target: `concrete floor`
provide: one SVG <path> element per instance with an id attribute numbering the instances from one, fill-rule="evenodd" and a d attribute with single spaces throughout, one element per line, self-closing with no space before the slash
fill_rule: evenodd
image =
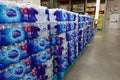
<path id="1" fill-rule="evenodd" d="M 120 80 L 120 30 L 104 30 L 106 31 L 98 32 L 92 41 L 88 45 L 83 52 L 83 53 L 78 59 L 71 69 L 65 76 L 63 80 Z"/>

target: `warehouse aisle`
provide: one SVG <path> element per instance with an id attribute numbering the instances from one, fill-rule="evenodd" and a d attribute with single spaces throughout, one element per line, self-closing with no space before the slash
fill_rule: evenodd
<path id="1" fill-rule="evenodd" d="M 85 49 L 83 53 L 76 62 L 71 69 L 65 76 L 64 80 L 120 80 L 120 30 L 106 30 L 102 32 L 98 32 L 92 41 L 88 45 Z"/>

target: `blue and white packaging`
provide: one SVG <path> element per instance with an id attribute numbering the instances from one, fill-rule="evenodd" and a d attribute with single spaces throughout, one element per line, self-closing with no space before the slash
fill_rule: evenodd
<path id="1" fill-rule="evenodd" d="M 44 23 L 43 23 L 38 26 L 40 30 L 38 33 L 39 34 L 39 38 L 46 37 L 50 35 L 49 26 L 48 24 Z"/>
<path id="2" fill-rule="evenodd" d="M 48 50 L 42 51 L 37 54 L 32 56 L 31 59 L 34 63 L 33 62 L 34 66 L 39 66 L 43 64 L 41 63 L 44 63 L 51 58 L 51 53 L 49 48 Z"/>
<path id="3" fill-rule="evenodd" d="M 56 73 L 52 79 L 53 80 L 57 80 L 58 79 L 58 75 L 57 77 Z"/>
<path id="4" fill-rule="evenodd" d="M 52 63 L 55 65 L 56 63 L 56 66 L 52 67 L 54 68 L 53 71 L 54 75 L 57 75 L 58 71 L 57 67 L 57 61 L 53 60 L 56 62 Z"/>
<path id="5" fill-rule="evenodd" d="M 32 35 L 33 37 L 31 38 L 35 39 L 39 37 L 39 33 L 38 32 L 40 31 L 39 27 L 35 26 L 32 26 Z"/>
<path id="6" fill-rule="evenodd" d="M 3 38 L 2 36 L 2 41 L 4 41 L 4 44 L 3 45 L 7 46 L 8 45 L 17 43 L 25 41 L 25 36 L 24 27 L 23 27 L 19 25 L 18 26 L 18 27 L 11 28 L 7 28 L 2 30 L 2 34 Z"/>
<path id="7" fill-rule="evenodd" d="M 28 19 L 29 13 L 29 8 L 25 5 L 27 4 L 18 4 L 19 9 L 20 7 L 21 18 L 22 16 L 21 22 L 29 22 L 29 17 Z"/>
<path id="8" fill-rule="evenodd" d="M 38 80 L 37 76 L 35 76 L 30 73 L 28 75 L 27 73 L 23 79 L 20 80 Z"/>
<path id="9" fill-rule="evenodd" d="M 37 22 L 36 14 L 37 15 L 38 15 L 38 11 L 35 9 L 33 5 L 28 5 L 29 11 L 29 15 L 28 16 L 29 22 Z"/>
<path id="10" fill-rule="evenodd" d="M 58 71 L 57 69 L 58 73 L 63 72 L 65 71 L 68 65 L 68 56 L 67 58 L 68 54 L 67 56 L 66 51 L 63 51 L 63 55 L 62 53 L 61 57 L 58 57 L 57 62 L 58 63 L 57 67 Z"/>
<path id="11" fill-rule="evenodd" d="M 78 45 L 78 51 L 82 51 L 84 47 L 84 42 L 79 42 Z"/>
<path id="12" fill-rule="evenodd" d="M 87 16 L 85 15 L 84 14 L 82 19 L 84 22 L 87 21 Z"/>
<path id="13" fill-rule="evenodd" d="M 20 80 L 38 80 L 37 75 L 37 70 L 35 69 L 33 69 L 32 72 L 31 72 L 27 74 L 25 74 L 25 76 Z"/>
<path id="14" fill-rule="evenodd" d="M 75 22 L 78 23 L 78 18 L 79 14 L 77 13 L 73 13 L 75 16 Z"/>
<path id="15" fill-rule="evenodd" d="M 71 47 L 71 49 L 68 49 L 68 55 L 71 55 L 75 53 L 75 46 Z"/>
<path id="16" fill-rule="evenodd" d="M 3 80 L 15 80 L 19 79 L 23 77 L 25 73 L 32 71 L 31 70 L 30 66 L 28 66 L 28 62 L 26 65 L 26 62 L 21 62 L 17 64 L 16 65 L 11 67 L 4 71 L 0 73 L 0 79 Z"/>
<path id="17" fill-rule="evenodd" d="M 22 61 L 21 64 L 24 65 L 24 66 L 26 70 L 25 72 L 28 73 L 30 73 L 33 69 L 34 68 L 33 63 L 30 58 L 31 57 L 27 58 L 27 59 Z M 18 62 L 18 64 L 19 64 L 19 63 Z"/>
<path id="18" fill-rule="evenodd" d="M 66 23 L 61 23 L 55 26 L 56 30 L 57 29 L 56 33 L 58 34 L 66 32 Z"/>
<path id="19" fill-rule="evenodd" d="M 75 54 L 73 52 L 72 55 L 68 56 L 68 60 L 69 64 L 72 64 L 75 58 Z"/>
<path id="20" fill-rule="evenodd" d="M 56 35 L 52 35 L 51 37 L 50 35 L 50 42 L 52 46 L 55 46 L 57 42 Z"/>
<path id="21" fill-rule="evenodd" d="M 55 49 L 54 55 L 56 55 L 57 56 L 62 54 L 63 46 L 59 46 L 57 45 L 56 44 Z"/>
<path id="22" fill-rule="evenodd" d="M 84 27 L 84 23 L 82 22 L 80 23 L 78 23 L 78 28 L 80 29 Z"/>
<path id="23" fill-rule="evenodd" d="M 11 49 L 1 50 L 0 53 L 1 56 L 0 61 L 0 70 L 4 69 L 8 66 L 13 63 L 16 63 L 20 61 L 22 57 L 22 49 L 21 51 L 20 47 L 15 47 L 17 46 L 13 47 L 9 48 Z"/>
<path id="24" fill-rule="evenodd" d="M 57 22 L 56 17 L 58 17 L 54 15 L 56 10 L 58 9 L 49 9 L 49 16 L 50 22 Z"/>
<path id="25" fill-rule="evenodd" d="M 64 38 L 63 43 L 61 46 L 63 47 L 63 49 L 67 50 L 68 48 L 68 40 L 67 42 Z"/>
<path id="26" fill-rule="evenodd" d="M 57 39 L 56 44 L 57 45 L 61 46 L 63 43 L 64 37 L 65 39 L 65 34 L 63 34 L 65 33 L 61 34 L 58 36 L 56 36 L 56 41 Z"/>
<path id="27" fill-rule="evenodd" d="M 22 43 L 22 44 L 19 45 L 21 46 L 13 46 L 9 47 L 6 49 L 2 49 L 0 52 L 1 57 L 0 60 L 0 70 L 3 69 L 4 69 L 11 64 L 13 64 L 18 63 L 21 59 L 25 59 L 29 57 L 29 55 L 27 51 L 27 47 L 26 43 Z"/>
<path id="28" fill-rule="evenodd" d="M 77 45 L 79 41 L 78 37 L 75 37 L 74 40 L 75 45 Z"/>
<path id="29" fill-rule="evenodd" d="M 47 80 L 48 78 L 48 76 L 44 74 L 46 74 L 46 71 L 47 65 L 40 65 L 42 66 L 38 66 L 37 69 L 38 76 L 39 80 Z"/>
<path id="30" fill-rule="evenodd" d="M 75 46 L 75 42 L 72 40 L 70 41 L 68 41 L 68 49 L 70 49 Z"/>
<path id="31" fill-rule="evenodd" d="M 79 36 L 83 35 L 83 33 L 82 29 L 78 29 Z"/>
<path id="32" fill-rule="evenodd" d="M 67 32 L 66 35 L 66 40 L 69 41 L 74 39 L 74 30 Z"/>
<path id="33" fill-rule="evenodd" d="M 0 29 L 0 49 L 4 44 L 2 42 L 2 37 L 3 39 L 2 31 L 4 30 Z"/>
<path id="34" fill-rule="evenodd" d="M 49 57 L 47 61 L 46 60 L 45 65 L 47 65 L 47 68 L 52 67 L 53 67 L 53 59 L 54 59 L 52 55 L 52 54 L 51 52 L 51 57 Z"/>
<path id="35" fill-rule="evenodd" d="M 47 7 L 39 6 L 34 6 L 38 13 L 36 16 L 37 20 L 37 22 L 41 22 L 45 23 L 49 21 L 49 11 L 48 11 Z"/>
<path id="36" fill-rule="evenodd" d="M 89 41 L 92 35 L 92 20 L 89 16 L 83 15 L 83 16 L 73 12 L 69 12 L 65 10 L 61 9 L 47 9 L 46 7 L 38 6 L 34 6 L 28 3 L 26 4 L 17 4 L 9 2 L 6 2 L 0 1 L 0 13 L 1 11 L 0 18 L 0 24 L 4 24 L 0 30 L 0 80 L 52 80 L 54 75 L 58 74 L 56 78 L 61 79 L 64 75 L 69 65 L 70 65 L 74 62 L 75 58 L 79 55 L 77 51 L 82 51 L 84 47 Z M 11 26 L 7 25 L 6 27 L 6 23 L 10 23 Z M 14 25 L 18 25 L 18 26 L 14 26 Z M 15 45 L 14 47 L 12 46 Z"/>
<path id="37" fill-rule="evenodd" d="M 74 16 L 73 12 L 68 12 L 68 21 L 75 21 L 75 14 Z"/>
<path id="38" fill-rule="evenodd" d="M 64 70 L 65 71 L 67 69 L 68 65 L 68 51 L 67 50 L 63 50 L 62 54 L 61 58 L 62 56 L 63 64 L 62 62 L 62 67 Z"/>
<path id="39" fill-rule="evenodd" d="M 30 55 L 27 50 L 28 48 L 27 43 L 21 43 L 20 47 L 22 51 L 22 53 L 21 51 L 22 55 L 21 59 L 27 59 Z"/>
<path id="40" fill-rule="evenodd" d="M 80 52 L 79 53 L 78 42 L 75 47 L 75 57 L 78 57 Z"/>
<path id="41" fill-rule="evenodd" d="M 35 26 L 24 26 L 25 36 L 26 41 L 27 40 L 31 40 L 35 39 L 39 37 L 39 31 L 40 31 L 39 27 Z"/>
<path id="42" fill-rule="evenodd" d="M 74 32 L 74 37 L 78 37 L 79 35 L 78 29 L 77 28 Z"/>
<path id="43" fill-rule="evenodd" d="M 59 23 L 55 24 L 57 23 L 51 23 L 50 26 L 50 30 L 51 34 L 59 34 L 63 33 L 67 31 L 66 24 L 65 22 L 63 22 Z"/>
<path id="44" fill-rule="evenodd" d="M 46 76 L 39 76 L 39 80 L 48 80 L 48 76 L 44 75 Z"/>
<path id="45" fill-rule="evenodd" d="M 47 77 L 49 78 L 53 77 L 53 67 L 52 66 L 48 68 L 47 67 L 45 72 L 47 73 L 45 75 L 49 76 Z"/>
<path id="46" fill-rule="evenodd" d="M 42 51 L 48 48 L 50 48 L 50 38 L 48 37 L 44 37 L 46 38 L 36 39 L 38 40 L 33 40 L 28 43 L 28 48 L 29 46 L 28 51 L 32 54 L 34 54 L 40 52 L 38 51 Z"/>
<path id="47" fill-rule="evenodd" d="M 50 19 L 50 21 L 55 21 L 53 22 L 60 21 L 66 21 L 68 16 L 67 15 L 67 11 L 66 11 L 62 9 L 49 9 Z"/>
<path id="48" fill-rule="evenodd" d="M 83 17 L 84 16 L 80 15 L 78 17 L 78 22 L 83 22 Z"/>
<path id="49" fill-rule="evenodd" d="M 32 26 L 24 26 L 25 36 L 26 40 L 32 40 L 33 39 L 33 35 L 32 37 L 33 34 L 32 31 L 33 33 L 32 28 Z"/>
<path id="50" fill-rule="evenodd" d="M 54 64 L 54 71 L 53 69 L 54 73 L 58 73 L 62 71 L 63 71 L 62 64 L 64 60 L 63 61 L 61 56 L 57 57 L 56 57 L 53 62 L 54 62 L 55 66 Z"/>
<path id="51" fill-rule="evenodd" d="M 76 26 L 76 24 L 74 23 L 68 23 L 67 30 L 68 31 L 75 30 Z"/>
<path id="52" fill-rule="evenodd" d="M 9 23 L 17 23 L 21 22 L 21 18 L 23 17 L 21 17 L 20 8 L 16 5 L 14 4 L 16 3 L 11 3 L 5 2 L 7 3 L 4 2 L 2 3 L 0 3 L 0 13 L 1 11 L 0 18 L 0 24 Z"/>
<path id="53" fill-rule="evenodd" d="M 70 65 L 72 65 L 74 59 L 71 55 L 68 59 Z"/>
<path id="54" fill-rule="evenodd" d="M 51 45 L 53 46 L 57 45 L 61 46 L 63 43 L 63 39 L 65 39 L 65 34 L 64 33 L 56 36 L 55 35 L 51 36 Z"/>

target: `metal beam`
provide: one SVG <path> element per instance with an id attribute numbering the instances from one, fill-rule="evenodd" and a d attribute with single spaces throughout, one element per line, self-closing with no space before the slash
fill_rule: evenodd
<path id="1" fill-rule="evenodd" d="M 84 13 L 86 13 L 86 10 L 87 0 L 85 0 L 84 3 Z"/>
<path id="2" fill-rule="evenodd" d="M 69 0 L 69 3 L 70 11 L 72 11 L 72 0 Z"/>
<path id="3" fill-rule="evenodd" d="M 54 8 L 55 7 L 54 2 L 55 4 L 54 0 L 49 0 L 49 8 Z"/>

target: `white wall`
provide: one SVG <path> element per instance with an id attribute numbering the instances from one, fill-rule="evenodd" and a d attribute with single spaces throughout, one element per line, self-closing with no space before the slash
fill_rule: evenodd
<path id="1" fill-rule="evenodd" d="M 105 22 L 105 27 L 108 27 L 109 26 L 109 19 L 110 19 L 110 10 L 115 8 L 116 5 L 118 9 L 118 12 L 120 12 L 120 0 L 107 0 L 107 4 L 106 4 L 106 14 L 105 14 L 105 21 L 104 22 Z M 119 24 L 120 24 L 120 21 L 119 21 Z M 119 19 L 120 20 L 120 19 Z"/>

